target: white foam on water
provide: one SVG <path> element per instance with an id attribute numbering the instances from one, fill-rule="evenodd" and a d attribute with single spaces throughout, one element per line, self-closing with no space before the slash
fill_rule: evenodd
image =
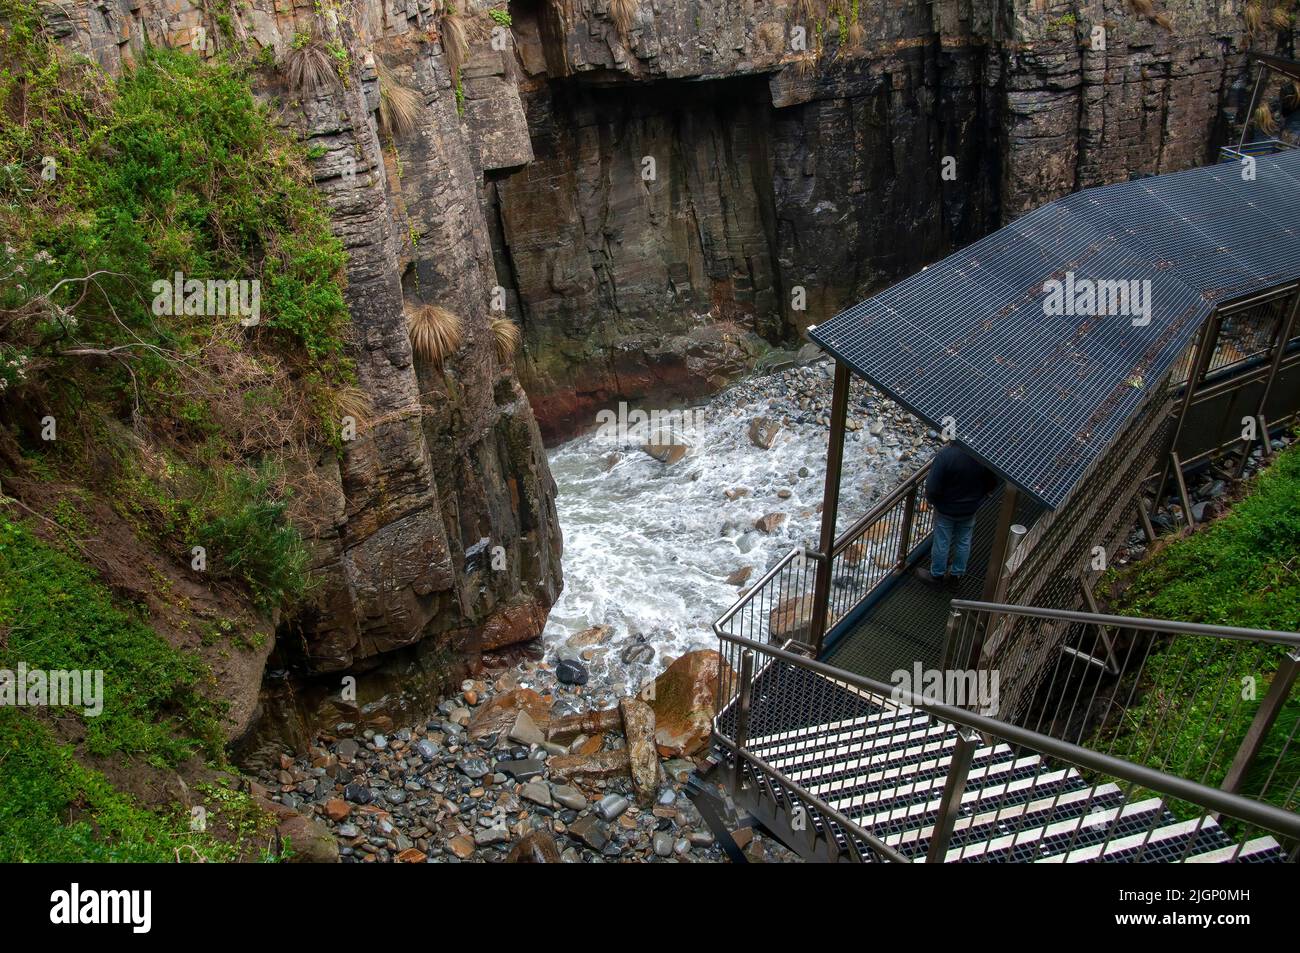
<path id="1" fill-rule="evenodd" d="M 751 584 L 795 545 L 817 546 L 825 469 L 827 428 L 810 424 L 783 425 L 770 451 L 755 446 L 748 437 L 750 420 L 769 412 L 769 394 L 744 385 L 698 409 L 679 438 L 691 448 L 681 461 L 667 466 L 639 449 L 639 444 L 595 431 L 552 450 L 549 464 L 558 486 L 557 506 L 564 539 L 564 591 L 552 610 L 543 638 L 552 653 L 572 634 L 599 623 L 614 628 L 607 653 L 592 662 L 593 682 L 637 684 L 661 670 L 665 654 L 676 657 L 693 648 L 717 647 L 710 624 L 738 599 L 740 588 L 724 582 L 739 567 L 752 565 Z M 888 491 L 915 463 L 896 461 L 897 452 L 862 431 L 848 435 L 839 523 L 842 530 L 878 496 Z M 647 665 L 623 665 L 619 656 L 628 645 L 641 640 L 655 648 L 655 659 Z M 786 513 L 786 522 L 769 536 L 753 529 L 754 520 L 773 512 Z M 745 487 L 748 494 L 729 502 L 723 491 Z M 878 456 L 868 456 L 867 444 L 879 446 Z M 776 496 L 781 489 L 792 491 L 789 500 Z"/>

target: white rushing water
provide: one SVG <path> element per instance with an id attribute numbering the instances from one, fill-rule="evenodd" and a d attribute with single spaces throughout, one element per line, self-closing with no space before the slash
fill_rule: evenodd
<path id="1" fill-rule="evenodd" d="M 591 662 L 592 683 L 637 685 L 662 669 L 665 656 L 676 657 L 693 648 L 717 646 L 709 625 L 737 599 L 741 588 L 725 581 L 737 568 L 752 566 L 750 585 L 794 545 L 816 546 L 824 481 L 827 428 L 817 423 L 815 411 L 801 413 L 793 387 L 815 380 L 818 394 L 828 404 L 830 387 L 823 367 L 748 380 L 689 414 L 691 425 L 679 434 L 690 450 L 682 460 L 667 466 L 640 449 L 641 440 L 594 432 L 553 449 L 549 462 L 558 486 L 557 508 L 564 537 L 564 592 L 552 610 L 543 638 L 552 654 L 573 633 L 600 623 L 614 628 L 607 651 Z M 882 413 L 878 400 L 863 389 L 856 391 L 850 412 L 868 426 L 848 436 L 839 524 L 841 530 L 917 464 L 909 452 L 917 435 L 894 421 L 895 407 L 883 405 L 887 428 L 880 438 L 869 435 L 869 423 Z M 763 415 L 785 421 L 770 451 L 749 440 L 749 422 Z M 628 665 L 620 659 L 629 644 L 645 642 L 656 651 L 652 661 Z M 756 519 L 771 513 L 786 513 L 786 522 L 768 536 L 753 528 Z M 737 488 L 749 491 L 733 501 L 724 494 Z"/>

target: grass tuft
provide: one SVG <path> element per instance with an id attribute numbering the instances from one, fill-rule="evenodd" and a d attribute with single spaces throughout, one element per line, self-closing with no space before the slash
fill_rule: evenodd
<path id="1" fill-rule="evenodd" d="M 421 99 L 418 93 L 398 82 L 391 70 L 377 57 L 375 63 L 379 85 L 378 125 L 381 133 L 386 136 L 392 138 L 405 135 L 414 129 L 421 104 Z"/>
<path id="2" fill-rule="evenodd" d="M 521 336 L 520 329 L 512 320 L 502 317 L 492 319 L 491 327 L 498 363 L 502 365 L 509 363 L 518 347 Z"/>
<path id="3" fill-rule="evenodd" d="M 448 309 L 435 305 L 420 305 L 409 317 L 409 335 L 415 355 L 432 365 L 439 366 L 459 348 L 462 338 L 462 323 L 460 317 Z"/>
<path id="4" fill-rule="evenodd" d="M 334 85 L 338 79 L 335 64 L 319 34 L 315 32 L 309 40 L 291 50 L 286 58 L 285 71 L 289 86 L 301 97 L 311 97 L 323 89 Z"/>
<path id="5" fill-rule="evenodd" d="M 626 39 L 634 25 L 639 4 L 637 0 L 609 0 L 609 15 L 619 33 Z"/>

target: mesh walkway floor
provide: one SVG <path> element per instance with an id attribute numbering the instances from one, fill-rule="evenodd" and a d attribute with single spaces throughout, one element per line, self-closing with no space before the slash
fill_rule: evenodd
<path id="1" fill-rule="evenodd" d="M 891 673 L 900 669 L 911 670 L 915 661 L 930 669 L 940 665 L 949 603 L 953 599 L 977 600 L 981 598 L 1001 497 L 999 490 L 979 511 L 966 575 L 959 589 L 948 590 L 930 586 L 910 573 L 899 578 L 851 629 L 837 639 L 822 659 L 828 663 L 866 677 L 891 683 Z M 1022 493 L 1014 521 L 1030 527 L 1044 507 Z M 929 568 L 929 553 L 918 564 Z"/>

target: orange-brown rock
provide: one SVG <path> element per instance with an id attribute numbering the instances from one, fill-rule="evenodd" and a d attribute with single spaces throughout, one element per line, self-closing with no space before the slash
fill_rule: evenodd
<path id="1" fill-rule="evenodd" d="M 547 762 L 551 778 L 565 781 L 604 780 L 629 772 L 629 754 L 625 748 L 609 751 L 602 751 L 592 755 L 565 755 L 552 757 Z"/>
<path id="2" fill-rule="evenodd" d="M 341 798 L 331 798 L 325 802 L 324 809 L 327 817 L 335 823 L 339 823 L 345 820 L 351 813 L 353 806 Z"/>
<path id="3" fill-rule="evenodd" d="M 479 647 L 482 651 L 489 651 L 531 640 L 539 636 L 546 622 L 547 609 L 533 599 L 529 598 L 508 604 L 492 614 L 485 623 L 480 636 Z"/>
<path id="4" fill-rule="evenodd" d="M 776 605 L 769 614 L 769 632 L 773 641 L 780 642 L 790 638 L 806 642 L 810 636 L 813 610 L 813 595 L 805 595 L 784 600 Z"/>
<path id="5" fill-rule="evenodd" d="M 629 758 L 629 768 L 637 801 L 645 809 L 653 808 L 658 791 L 659 765 L 654 736 L 656 724 L 655 712 L 647 703 L 639 699 L 628 697 L 620 700 L 619 709 L 621 713 Z"/>
<path id="6" fill-rule="evenodd" d="M 548 740 L 561 744 L 568 744 L 581 735 L 596 736 L 612 730 L 617 730 L 621 724 L 621 717 L 618 707 L 572 715 L 551 720 L 546 732 Z"/>
<path id="7" fill-rule="evenodd" d="M 654 682 L 653 697 L 648 701 L 655 714 L 655 741 L 659 753 L 667 758 L 689 756 L 702 748 L 709 738 L 719 680 L 724 664 L 719 653 L 711 650 L 701 650 L 685 654 L 666 669 Z"/>
<path id="8" fill-rule="evenodd" d="M 533 831 L 522 838 L 513 846 L 506 858 L 506 863 L 561 863 L 560 853 L 553 837 L 545 831 Z"/>
<path id="9" fill-rule="evenodd" d="M 540 695 L 531 689 L 519 688 L 498 695 L 478 708 L 472 716 L 466 730 L 471 740 L 477 740 L 486 735 L 508 731 L 513 725 L 520 711 L 526 711 L 535 724 L 544 731 L 549 723 L 549 710 L 547 704 Z"/>

